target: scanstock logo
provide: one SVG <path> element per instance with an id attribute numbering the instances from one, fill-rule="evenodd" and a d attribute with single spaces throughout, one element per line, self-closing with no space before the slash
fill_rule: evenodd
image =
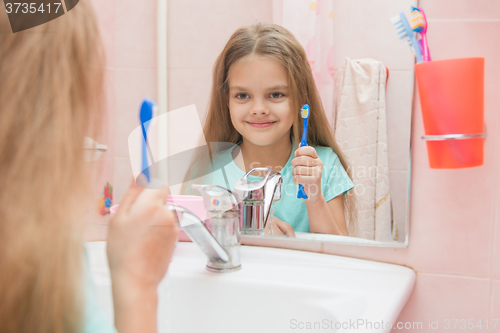
<path id="1" fill-rule="evenodd" d="M 8 0 L 4 0 L 5 9 L 8 16 L 13 33 L 25 30 L 44 24 L 61 16 L 73 9 L 79 2 L 79 0 L 63 0 L 65 1 L 49 0 L 13 1 Z"/>

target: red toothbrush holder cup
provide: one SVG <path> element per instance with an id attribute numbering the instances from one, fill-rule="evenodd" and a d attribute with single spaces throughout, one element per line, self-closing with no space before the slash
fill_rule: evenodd
<path id="1" fill-rule="evenodd" d="M 484 157 L 484 141 L 486 136 L 484 121 L 484 58 L 460 58 L 427 62 L 415 64 L 415 70 L 421 105 L 425 134 L 422 138 L 426 141 L 430 165 L 433 169 L 449 169 L 473 167 L 483 165 Z"/>

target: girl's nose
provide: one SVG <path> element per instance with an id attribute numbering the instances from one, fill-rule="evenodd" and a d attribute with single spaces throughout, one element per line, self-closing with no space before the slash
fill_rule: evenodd
<path id="1" fill-rule="evenodd" d="M 263 101 L 255 100 L 254 104 L 252 107 L 251 111 L 253 115 L 265 115 L 269 113 L 269 110 Z"/>

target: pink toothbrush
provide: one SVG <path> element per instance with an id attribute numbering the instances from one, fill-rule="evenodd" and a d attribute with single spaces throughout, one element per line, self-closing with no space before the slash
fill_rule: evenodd
<path id="1" fill-rule="evenodd" d="M 419 41 L 419 44 L 421 48 L 422 57 L 424 62 L 431 61 L 430 53 L 429 50 L 426 36 L 427 26 L 428 25 L 424 11 L 420 8 L 412 6 L 411 20 L 410 21 L 411 27 L 414 32 L 420 34 L 421 38 Z"/>

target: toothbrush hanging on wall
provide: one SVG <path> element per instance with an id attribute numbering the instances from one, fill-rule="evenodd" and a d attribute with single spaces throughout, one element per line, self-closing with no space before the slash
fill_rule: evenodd
<path id="1" fill-rule="evenodd" d="M 430 53 L 429 51 L 426 34 L 427 30 L 427 22 L 426 17 L 424 12 L 421 8 L 412 6 L 412 11 L 410 20 L 412 29 L 415 33 L 421 37 L 418 41 L 421 48 L 422 57 L 424 62 L 431 61 Z"/>
<path id="2" fill-rule="evenodd" d="M 419 63 L 423 62 L 422 55 L 419 44 L 412 29 L 411 28 L 406 17 L 403 12 L 400 12 L 399 15 L 392 17 L 391 21 L 395 27 L 399 37 L 401 40 L 405 40 L 407 41 L 415 56 L 418 64 Z"/>

